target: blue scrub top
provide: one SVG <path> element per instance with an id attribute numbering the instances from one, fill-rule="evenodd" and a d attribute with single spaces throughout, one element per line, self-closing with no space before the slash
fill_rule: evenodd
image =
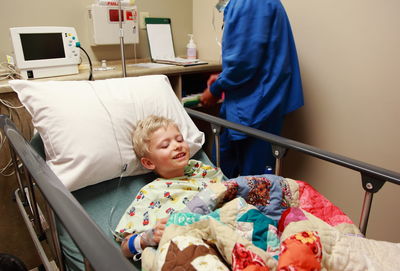
<path id="1" fill-rule="evenodd" d="M 224 11 L 224 28 L 222 42 L 222 71 L 218 78 L 210 88 L 211 93 L 218 98 L 224 91 L 225 99 L 221 109 L 221 116 L 233 122 L 260 129 L 265 127 L 269 117 L 274 111 L 282 116 L 304 105 L 302 86 L 298 61 L 294 40 L 289 21 L 283 6 L 279 0 L 231 0 Z M 229 130 L 229 135 L 232 140 L 245 139 L 245 135 L 236 131 Z"/>

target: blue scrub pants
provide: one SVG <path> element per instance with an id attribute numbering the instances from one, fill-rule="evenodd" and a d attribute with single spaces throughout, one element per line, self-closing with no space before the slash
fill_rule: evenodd
<path id="1" fill-rule="evenodd" d="M 240 140 L 229 140 L 229 132 L 226 128 L 221 134 L 220 141 L 221 169 L 225 176 L 229 178 L 234 178 L 238 176 L 255 175 L 264 174 L 268 166 L 274 169 L 275 165 L 275 158 L 272 154 L 272 149 L 271 144 L 265 141 L 251 137 Z M 282 129 L 284 117 L 275 117 L 270 118 L 266 123 L 265 127 L 262 127 L 261 130 L 277 135 L 280 135 Z M 215 145 L 214 147 L 213 157 L 215 162 Z"/>

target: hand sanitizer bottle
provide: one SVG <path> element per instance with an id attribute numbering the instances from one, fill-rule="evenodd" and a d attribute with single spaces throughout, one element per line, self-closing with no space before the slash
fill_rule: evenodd
<path id="1" fill-rule="evenodd" d="M 195 43 L 194 44 L 193 36 L 195 35 L 191 34 L 188 34 L 188 35 L 190 38 L 189 43 L 187 45 L 187 59 L 196 59 L 197 57 L 197 47 Z"/>

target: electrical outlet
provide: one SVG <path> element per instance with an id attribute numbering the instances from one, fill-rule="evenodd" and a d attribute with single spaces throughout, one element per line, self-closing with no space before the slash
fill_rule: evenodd
<path id="1" fill-rule="evenodd" d="M 149 17 L 149 12 L 140 12 L 139 15 L 140 21 L 139 23 L 140 29 L 146 29 L 145 18 Z"/>

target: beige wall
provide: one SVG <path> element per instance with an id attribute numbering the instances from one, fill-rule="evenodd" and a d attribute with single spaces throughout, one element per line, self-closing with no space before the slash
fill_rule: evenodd
<path id="1" fill-rule="evenodd" d="M 396 11 L 400 10 L 400 2 L 394 0 L 381 2 L 369 0 L 337 1 L 292 1 L 284 0 L 284 4 L 290 17 L 298 48 L 301 65 L 306 104 L 300 111 L 289 117 L 287 135 L 324 149 L 396 171 L 400 171 L 399 163 L 400 157 L 398 138 L 400 138 L 400 94 L 399 90 L 400 82 L 398 63 L 400 62 L 400 37 L 399 33 L 400 19 Z M 291 168 L 292 177 L 310 181 L 325 195 L 337 204 L 357 222 L 362 204 L 363 192 L 360 187 L 360 176 L 347 170 L 343 170 L 335 166 L 329 166 L 324 163 L 292 156 L 291 162 L 295 165 L 300 158 L 300 163 Z M 373 238 L 400 242 L 400 233 L 398 229 L 400 214 L 396 207 L 400 204 L 400 187 L 388 182 L 375 197 L 368 230 L 368 237 Z"/>
<path id="2" fill-rule="evenodd" d="M 382 2 L 369 0 L 337 1 L 328 1 L 312 0 L 303 1 L 283 0 L 294 32 L 300 61 L 305 99 L 305 106 L 288 117 L 285 127 L 284 135 L 314 146 L 396 171 L 400 171 L 400 150 L 398 142 L 400 138 L 400 78 L 399 74 L 400 52 L 400 18 L 398 14 L 400 2 L 395 0 L 389 0 Z M 289 152 L 285 165 L 285 176 L 310 182 L 323 194 L 340 207 L 358 224 L 363 196 L 359 174 L 330 164 Z M 367 233 L 370 238 L 400 242 L 400 233 L 398 229 L 400 221 L 400 212 L 397 208 L 400 204 L 400 187 L 387 182 L 375 197 Z M 214 0 L 193 0 L 194 14 L 193 29 L 199 40 L 200 55 L 219 57 L 219 51 L 215 44 L 215 37 L 211 23 Z"/>
<path id="3" fill-rule="evenodd" d="M 193 0 L 193 31 L 195 35 L 198 50 L 199 58 L 217 60 L 221 61 L 221 49 L 220 45 L 222 33 L 223 14 L 218 12 L 214 7 L 217 0 Z"/>
<path id="4" fill-rule="evenodd" d="M 119 50 L 120 46 L 116 45 L 90 46 L 90 41 L 87 11 L 87 6 L 97 1 L 93 0 L 71 0 L 67 1 L 53 0 L 40 0 L 34 1 L 16 0 L 14 1 L 0 1 L 0 62 L 6 62 L 5 54 L 11 54 L 12 50 L 11 42 L 9 39 L 9 28 L 20 26 L 49 26 L 53 25 L 60 26 L 71 26 L 75 28 L 82 47 L 88 52 L 93 61 L 120 59 L 121 55 Z M 139 13 L 143 11 L 149 12 L 150 17 L 167 17 L 171 18 L 175 49 L 178 55 L 185 55 L 188 38 L 187 34 L 192 33 L 192 2 L 187 0 L 136 0 Z M 136 47 L 136 56 L 139 58 L 145 58 L 149 57 L 147 39 L 145 30 L 140 30 L 140 42 Z M 134 58 L 134 45 L 126 45 L 125 50 L 126 58 Z"/>

